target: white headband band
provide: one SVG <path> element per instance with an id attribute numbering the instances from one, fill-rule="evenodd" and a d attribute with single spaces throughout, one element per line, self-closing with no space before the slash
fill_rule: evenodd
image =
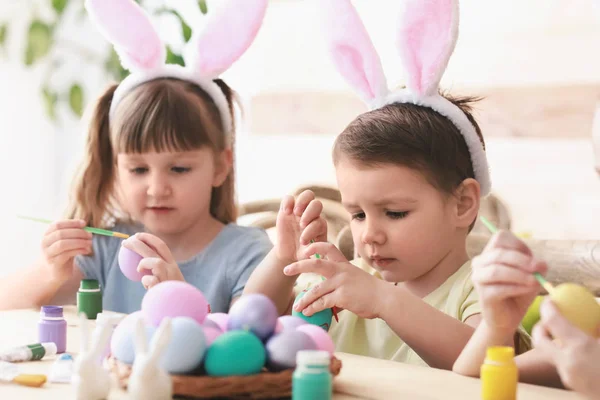
<path id="1" fill-rule="evenodd" d="M 126 95 L 143 83 L 160 78 L 174 78 L 195 83 L 211 97 L 219 110 L 224 132 L 231 137 L 233 124 L 228 102 L 221 89 L 214 81 L 245 53 L 254 40 L 263 21 L 267 6 L 268 0 L 223 0 L 219 7 L 209 13 L 202 29 L 194 32 L 192 39 L 186 44 L 184 53 L 185 67 L 165 63 L 166 56 L 165 47 L 144 10 L 134 0 L 86 0 L 85 5 L 90 17 L 106 39 L 114 46 L 123 67 L 132 73 L 119 84 L 115 91 L 109 113 L 109 119 L 113 118 L 120 103 Z"/>

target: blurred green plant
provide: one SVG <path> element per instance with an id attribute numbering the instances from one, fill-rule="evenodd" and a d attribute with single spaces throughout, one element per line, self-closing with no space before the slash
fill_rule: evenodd
<path id="1" fill-rule="evenodd" d="M 32 15 L 26 34 L 26 44 L 22 61 L 26 66 L 31 67 L 47 60 L 47 69 L 40 89 L 47 116 L 53 121 L 57 120 L 57 106 L 64 101 L 76 116 L 82 116 L 86 98 L 82 84 L 75 79 L 62 91 L 53 88 L 50 84 L 53 77 L 63 66 L 61 59 L 52 51 L 60 47 L 68 49 L 70 55 L 87 64 L 94 64 L 101 67 L 111 79 L 120 82 L 130 73 L 121 66 L 117 53 L 112 48 L 107 55 L 101 55 L 60 37 L 56 33 L 65 22 L 65 11 L 71 7 L 79 7 L 81 18 L 88 19 L 83 5 L 85 0 L 42 0 L 48 3 L 52 11 L 51 18 L 43 20 L 38 16 L 38 11 L 34 5 Z M 172 8 L 164 7 L 150 12 L 156 16 L 168 14 L 174 16 L 179 23 L 184 41 L 188 42 L 192 35 L 192 30 L 180 14 Z M 9 23 L 0 23 L 0 54 L 5 53 L 5 46 L 9 35 L 13 33 Z M 167 45 L 167 63 L 185 65 L 182 55 L 175 53 L 171 47 Z M 207 14 L 207 7 L 206 0 L 197 0 L 197 5 L 202 14 Z M 145 0 L 134 0 L 145 9 Z"/>

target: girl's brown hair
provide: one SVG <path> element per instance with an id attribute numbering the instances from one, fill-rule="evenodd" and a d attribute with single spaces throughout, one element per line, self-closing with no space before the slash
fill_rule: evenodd
<path id="1" fill-rule="evenodd" d="M 396 164 L 419 170 L 433 186 L 446 194 L 452 194 L 466 178 L 475 178 L 470 155 L 463 136 L 455 125 L 448 119 L 430 108 L 407 103 L 394 103 L 360 115 L 345 128 L 335 141 L 333 152 L 333 158 L 336 165 L 342 157 L 365 166 L 375 166 L 383 164 Z M 479 127 L 472 115 L 471 104 L 478 100 L 474 98 L 455 98 L 445 95 L 446 98 L 462 110 L 473 125 L 483 145 L 484 141 Z"/>
<path id="2" fill-rule="evenodd" d="M 161 78 L 140 85 L 127 95 L 119 105 L 113 120 L 109 121 L 109 112 L 116 85 L 110 86 L 98 100 L 92 113 L 86 147 L 86 155 L 75 183 L 67 218 L 84 219 L 89 226 L 106 227 L 114 221 L 123 217 L 115 195 L 116 156 L 120 153 L 141 153 L 151 151 L 182 151 L 195 150 L 207 146 L 217 153 L 229 147 L 234 150 L 234 126 L 229 134 L 224 132 L 219 110 L 210 96 L 198 86 L 190 82 L 171 78 Z M 237 217 L 234 186 L 234 168 L 230 172 L 222 185 L 212 189 L 210 212 L 213 217 L 224 223 L 234 222 Z M 233 120 L 234 114 L 234 92 L 221 80 L 214 80 L 226 97 Z"/>

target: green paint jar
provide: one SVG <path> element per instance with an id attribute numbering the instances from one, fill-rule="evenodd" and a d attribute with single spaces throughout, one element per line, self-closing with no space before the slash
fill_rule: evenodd
<path id="1" fill-rule="evenodd" d="M 77 301 L 78 313 L 85 313 L 88 319 L 93 320 L 97 319 L 97 314 L 101 313 L 103 308 L 102 303 L 102 293 L 97 280 L 89 279 L 83 279 L 80 284 L 80 287 L 77 294 Z"/>
<path id="2" fill-rule="evenodd" d="M 330 369 L 331 355 L 325 351 L 304 350 L 297 353 L 297 365 L 292 377 L 292 400 L 312 400 L 316 399 L 323 400 L 331 400 L 333 391 L 332 382 L 332 376 Z"/>

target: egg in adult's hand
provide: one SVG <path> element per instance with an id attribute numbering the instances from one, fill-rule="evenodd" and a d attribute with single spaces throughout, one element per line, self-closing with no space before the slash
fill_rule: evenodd
<path id="1" fill-rule="evenodd" d="M 224 333 L 215 340 L 208 349 L 205 357 L 204 364 L 205 369 L 208 375 L 217 376 L 225 376 L 248 375 L 256 374 L 260 372 L 264 365 L 266 360 L 266 354 L 264 346 L 258 337 L 251 333 L 246 331 L 237 330 Z"/>
<path id="2" fill-rule="evenodd" d="M 155 327 L 159 326 L 163 318 L 189 317 L 195 320 L 199 324 L 203 323 L 208 313 L 208 303 L 201 291 L 192 285 L 188 283 L 180 281 L 164 281 L 149 289 L 142 300 L 142 313 L 147 323 Z"/>
<path id="3" fill-rule="evenodd" d="M 259 294 L 250 294 L 241 296 L 230 309 L 229 313 L 228 330 L 245 330 L 250 331 L 263 341 L 271 336 L 275 330 L 278 314 L 276 307 L 272 301 L 266 296 Z"/>
<path id="4" fill-rule="evenodd" d="M 296 367 L 296 352 L 303 350 L 317 350 L 317 345 L 306 333 L 297 330 L 293 331 L 286 331 L 272 337 L 267 341 L 266 345 L 269 369 L 277 371 Z"/>

